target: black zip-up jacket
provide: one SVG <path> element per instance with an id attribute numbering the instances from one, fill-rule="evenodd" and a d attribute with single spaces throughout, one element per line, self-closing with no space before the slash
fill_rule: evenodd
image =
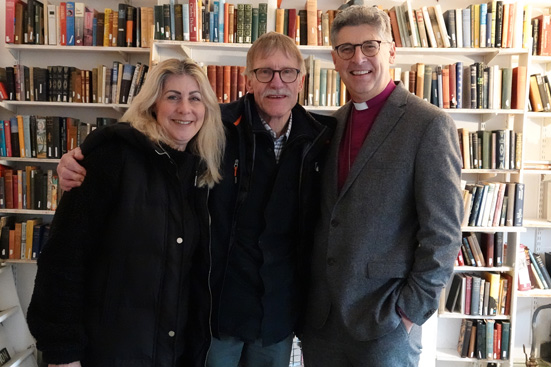
<path id="1" fill-rule="evenodd" d="M 126 124 L 119 123 L 91 133 L 82 146 L 87 177 L 82 186 L 64 194 L 52 223 L 49 240 L 40 255 L 34 292 L 28 312 L 29 326 L 46 363 L 61 364 L 80 360 L 83 367 L 182 367 L 197 362 L 191 355 L 191 346 L 186 343 L 190 303 L 194 302 L 189 293 L 192 282 L 206 286 L 206 282 L 194 278 L 196 249 L 207 242 L 207 190 L 193 187 L 199 159 L 188 152 L 180 152 L 153 143 L 141 133 Z"/>
<path id="2" fill-rule="evenodd" d="M 305 286 L 307 285 L 309 254 L 312 243 L 314 224 L 318 216 L 320 174 L 325 153 L 335 127 L 335 119 L 329 116 L 310 114 L 297 104 L 292 111 L 293 123 L 290 137 L 282 152 L 281 160 L 285 160 L 286 149 L 296 149 L 293 154 L 300 157 L 299 175 L 289 176 L 287 180 L 297 180 L 292 186 L 298 188 L 298 224 L 293 226 L 299 230 L 290 234 L 292 244 L 297 244 L 289 260 L 295 266 L 293 277 L 296 281 L 284 296 L 272 297 L 268 291 L 261 297 L 264 310 L 270 309 L 275 310 L 280 308 L 286 311 L 279 320 L 262 320 L 262 336 L 264 345 L 279 342 L 298 329 L 298 321 L 304 305 Z M 257 119 L 256 126 L 258 131 L 258 117 L 253 95 L 248 94 L 235 102 L 221 106 L 222 117 L 226 130 L 227 139 L 226 150 L 222 166 L 223 180 L 210 191 L 209 206 L 211 218 L 211 269 L 210 282 L 213 300 L 212 319 L 212 331 L 214 336 L 219 336 L 219 322 L 220 308 L 228 305 L 220 305 L 220 300 L 226 278 L 229 255 L 236 244 L 237 220 L 248 214 L 241 211 L 244 202 L 253 189 L 251 185 L 251 177 L 259 154 L 258 132 L 253 134 L 253 120 Z M 273 214 L 273 218 L 266 218 L 266 223 L 273 223 L 286 215 L 291 215 L 295 213 L 284 213 L 285 204 L 270 203 L 271 212 L 263 215 Z M 277 283 L 279 274 L 275 271 L 263 268 L 262 277 L 264 282 Z M 261 236 L 262 246 L 276 246 L 277 238 L 266 238 Z M 236 325 L 248 323 L 248 319 L 238 320 L 236 315 L 232 315 L 232 323 Z M 231 294 L 235 299 L 239 302 L 240 294 Z M 243 335 L 231 335 L 242 339 L 247 337 Z M 265 260 L 267 255 L 264 251 Z"/>

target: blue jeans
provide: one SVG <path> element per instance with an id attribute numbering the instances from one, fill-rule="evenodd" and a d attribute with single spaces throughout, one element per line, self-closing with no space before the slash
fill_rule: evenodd
<path id="1" fill-rule="evenodd" d="M 278 343 L 263 347 L 261 340 L 257 340 L 253 343 L 247 343 L 235 338 L 228 336 L 223 336 L 219 339 L 213 337 L 207 358 L 207 367 L 288 367 L 289 365 L 293 339 L 292 333 L 290 336 Z"/>

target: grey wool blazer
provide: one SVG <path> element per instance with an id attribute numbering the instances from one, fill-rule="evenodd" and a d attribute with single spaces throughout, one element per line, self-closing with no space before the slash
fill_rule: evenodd
<path id="1" fill-rule="evenodd" d="M 321 215 L 312 255 L 312 280 L 306 317 L 307 323 L 316 328 L 323 326 L 331 309 L 339 315 L 350 335 L 360 341 L 376 339 L 395 329 L 401 321 L 396 309 L 398 305 L 415 324 L 421 325 L 437 310 L 439 295 L 452 273 L 454 261 L 460 248 L 463 205 L 460 183 L 462 162 L 455 123 L 446 113 L 408 92 L 402 85 L 398 84 L 385 103 L 362 147 L 340 192 L 337 187 L 338 150 L 352 106 L 350 102 L 335 113 L 338 124 L 330 149 L 322 184 Z"/>

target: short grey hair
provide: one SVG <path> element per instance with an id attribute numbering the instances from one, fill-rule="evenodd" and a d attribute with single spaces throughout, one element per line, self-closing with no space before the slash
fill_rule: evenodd
<path id="1" fill-rule="evenodd" d="M 392 36 L 389 16 L 384 11 L 373 6 L 353 5 L 339 12 L 332 23 L 330 35 L 332 46 L 337 46 L 336 41 L 338 34 L 343 27 L 350 26 L 368 25 L 377 29 L 383 41 L 392 42 Z"/>

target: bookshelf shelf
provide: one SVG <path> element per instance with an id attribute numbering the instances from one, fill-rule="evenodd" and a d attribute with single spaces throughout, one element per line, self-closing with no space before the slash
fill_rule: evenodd
<path id="1" fill-rule="evenodd" d="M 551 229 L 551 222 L 548 221 L 544 219 L 526 219 L 523 221 L 523 225 L 528 228 L 534 228 Z"/>
<path id="2" fill-rule="evenodd" d="M 466 227 L 462 227 L 462 231 L 465 232 L 514 232 L 512 233 L 526 232 L 526 228 L 524 227 L 505 226 L 495 227 L 484 227 L 468 226 L 464 226 Z"/>
<path id="3" fill-rule="evenodd" d="M 478 174 L 519 174 L 521 170 L 517 170 L 493 169 L 462 169 L 462 173 L 467 174 L 473 174 L 471 173 Z"/>
<path id="4" fill-rule="evenodd" d="M 35 264 L 38 262 L 35 260 L 31 260 L 23 259 L 19 260 L 7 259 L 6 260 L 2 260 L 7 264 Z"/>
<path id="5" fill-rule="evenodd" d="M 0 311 L 0 323 L 4 322 L 6 320 L 11 316 L 15 314 L 19 308 L 18 306 L 14 306 L 2 311 Z"/>
<path id="6" fill-rule="evenodd" d="M 527 112 L 527 116 L 531 118 L 551 118 L 551 112 Z"/>
<path id="7" fill-rule="evenodd" d="M 31 346 L 30 348 L 15 354 L 16 355 L 12 356 L 11 360 L 9 361 L 4 365 L 1 367 L 15 367 L 21 365 L 23 361 L 33 354 L 34 354 L 35 350 L 35 346 Z"/>
<path id="8" fill-rule="evenodd" d="M 531 57 L 531 62 L 534 64 L 544 64 L 551 63 L 551 56 L 538 56 L 536 55 Z"/>
<path id="9" fill-rule="evenodd" d="M 114 104 L 92 103 L 61 102 L 50 102 L 28 101 L 9 101 L 5 100 L 5 101 L 0 102 L 0 107 L 10 111 L 14 111 L 14 108 L 21 107 L 52 107 L 75 108 L 98 108 L 107 109 L 124 110 L 128 108 L 128 105 L 124 104 Z"/>
<path id="10" fill-rule="evenodd" d="M 526 291 L 517 291 L 517 297 L 530 298 L 551 298 L 551 290 L 533 289 L 532 290 Z"/>
<path id="11" fill-rule="evenodd" d="M 454 268 L 454 272 L 475 272 L 492 271 L 505 272 L 509 272 L 513 271 L 513 267 L 508 266 L 494 267 L 484 267 L 464 266 L 455 266 Z"/>
<path id="12" fill-rule="evenodd" d="M 55 213 L 55 211 L 49 210 L 41 210 L 21 209 L 0 209 L 0 213 L 13 214 L 27 214 L 34 215 L 52 215 L 52 217 Z"/>
<path id="13" fill-rule="evenodd" d="M 468 315 L 455 312 L 456 313 L 454 313 L 446 311 L 444 312 L 439 313 L 439 317 L 443 318 L 454 319 L 478 319 L 485 318 L 483 319 L 504 320 L 509 320 L 511 319 L 510 315 L 499 315 L 495 316 L 485 315 Z"/>
<path id="14" fill-rule="evenodd" d="M 0 157 L 0 161 L 11 162 L 33 163 L 50 164 L 55 164 L 59 163 L 60 159 L 51 159 L 35 158 L 31 158 L 9 157 Z"/>
<path id="15" fill-rule="evenodd" d="M 115 53 L 121 55 L 126 62 L 130 54 L 149 54 L 149 48 L 125 47 L 109 47 L 87 46 L 63 46 L 41 45 L 15 44 L 6 44 L 5 46 L 9 51 L 13 57 L 17 59 L 20 51 L 33 51 L 46 52 L 79 53 L 83 52 L 86 53 Z"/>

